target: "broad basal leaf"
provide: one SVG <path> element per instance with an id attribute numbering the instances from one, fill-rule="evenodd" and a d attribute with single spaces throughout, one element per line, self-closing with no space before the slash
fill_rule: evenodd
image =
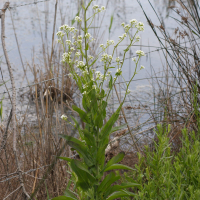
<path id="1" fill-rule="evenodd" d="M 125 153 L 124 152 L 120 152 L 119 154 L 111 158 L 110 162 L 109 160 L 108 163 L 106 165 L 103 171 L 105 170 L 106 172 L 106 169 L 113 165 L 114 164 L 118 163 L 118 162 L 122 161 L 125 155 Z"/>
<path id="2" fill-rule="evenodd" d="M 121 176 L 116 176 L 114 172 L 111 172 L 110 174 L 106 176 L 99 186 L 97 190 L 100 194 L 100 192 L 105 192 L 111 185 L 112 184 L 121 178 Z"/>
<path id="3" fill-rule="evenodd" d="M 87 113 L 82 110 L 76 106 L 74 104 L 72 107 L 74 111 L 78 112 L 80 117 L 82 121 L 87 123 L 90 124 L 90 121 L 88 117 L 87 118 Z"/>
<path id="4" fill-rule="evenodd" d="M 120 191 L 116 192 L 109 196 L 106 200 L 111 200 L 116 199 L 122 197 L 131 196 L 135 196 L 135 194 L 131 192 L 125 191 Z"/>
<path id="5" fill-rule="evenodd" d="M 118 118 L 119 116 L 120 111 L 122 106 L 122 105 L 121 103 L 119 107 L 116 111 L 107 122 L 102 129 L 100 133 L 101 137 L 102 142 L 103 141 L 108 137 L 114 124 Z M 102 145 L 105 145 L 104 142 L 103 143 Z"/>
<path id="6" fill-rule="evenodd" d="M 117 169 L 131 170 L 135 170 L 134 169 L 125 165 L 119 164 L 114 164 L 104 170 L 105 171 L 107 171 Z"/>
<path id="7" fill-rule="evenodd" d="M 107 189 L 106 193 L 106 197 L 110 195 L 115 192 L 119 191 L 123 189 L 129 188 L 137 186 L 141 185 L 140 184 L 134 183 L 123 183 L 120 185 L 115 185 Z"/>
<path id="8" fill-rule="evenodd" d="M 84 143 L 77 139 L 73 137 L 65 135 L 59 135 L 62 137 L 67 140 L 67 144 L 76 150 L 80 155 L 81 156 L 83 157 L 85 162 L 89 167 L 93 165 L 93 161 L 91 160 L 93 160 L 90 155 L 90 153 L 89 153 L 87 148 Z"/>

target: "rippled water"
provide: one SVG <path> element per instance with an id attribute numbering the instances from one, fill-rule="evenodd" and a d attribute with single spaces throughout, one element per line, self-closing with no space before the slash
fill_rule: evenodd
<path id="1" fill-rule="evenodd" d="M 22 57 L 26 70 L 27 76 L 30 82 L 33 80 L 33 74 L 28 66 L 32 66 L 33 60 L 37 64 L 38 68 L 42 69 L 44 65 L 42 51 L 42 44 L 41 33 L 45 43 L 51 46 L 51 41 L 52 35 L 55 4 L 55 0 L 52 0 L 44 2 L 39 2 L 35 4 L 33 0 L 18 0 L 10 2 L 11 9 L 6 11 L 6 44 L 13 70 L 16 83 L 18 89 L 28 85 L 20 59 L 12 24 L 11 15 L 12 15 L 17 37 L 19 44 Z M 95 23 L 96 28 L 91 31 L 91 34 L 95 33 L 100 38 L 100 43 L 104 43 L 108 39 L 118 40 L 118 36 L 122 34 L 124 29 L 119 25 L 123 22 L 128 23 L 130 19 L 134 18 L 145 23 L 145 31 L 140 35 L 142 39 L 137 45 L 131 48 L 131 53 L 127 56 L 131 58 L 134 56 L 136 50 L 140 49 L 146 52 L 147 56 L 141 60 L 141 64 L 145 66 L 145 70 L 141 71 L 135 78 L 136 81 L 131 82 L 131 94 L 126 105 L 132 104 L 134 107 L 134 98 L 140 96 L 144 104 L 148 102 L 151 98 L 152 92 L 148 79 L 143 80 L 151 75 L 150 65 L 157 71 L 162 69 L 161 55 L 155 50 L 159 48 L 159 43 L 157 39 L 148 24 L 142 10 L 136 0 L 96 0 L 95 4 L 106 6 L 106 12 L 104 17 L 99 16 Z M 60 1 L 58 3 L 58 7 L 56 25 L 56 30 L 64 23 L 69 24 L 76 14 L 78 9 L 78 1 Z M 123 74 L 126 80 L 128 80 L 133 72 L 134 68 L 133 62 L 129 58 L 125 62 L 123 69 Z M 160 25 L 156 16 L 147 0 L 143 0 L 142 3 L 144 9 L 154 23 Z M 0 90 L 0 98 L 4 97 L 4 107 L 8 108 L 4 110 L 5 116 L 10 107 L 8 97 L 5 87 L 1 85 Z M 151 0 L 153 6 L 163 13 L 163 18 L 167 14 L 165 5 L 163 1 Z M 4 80 L 10 80 L 1 47 L 0 54 L 2 57 L 2 62 L 1 66 L 4 78 Z M 166 24 L 172 29 L 176 27 L 171 19 L 165 19 Z M 119 56 L 129 41 L 125 41 L 124 44 L 117 49 Z M 110 18 L 113 13 L 114 19 L 110 35 L 109 32 Z M 23 110 L 23 106 L 18 98 L 19 103 L 18 108 L 19 111 Z M 10 82 L 8 82 L 6 87 L 10 88 Z M 24 88 L 23 92 L 27 91 L 29 88 Z M 3 7 L 3 2 L 0 6 Z M 149 55 L 148 52 L 152 52 Z"/>

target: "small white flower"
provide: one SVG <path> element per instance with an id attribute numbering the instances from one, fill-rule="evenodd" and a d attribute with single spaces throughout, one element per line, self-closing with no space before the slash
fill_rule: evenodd
<path id="1" fill-rule="evenodd" d="M 81 67 L 85 66 L 85 63 L 82 61 L 78 61 L 77 67 Z"/>
<path id="2" fill-rule="evenodd" d="M 94 8 L 93 9 L 95 10 L 100 7 L 97 5 L 96 5 L 92 7 Z"/>
<path id="3" fill-rule="evenodd" d="M 76 52 L 75 55 L 77 57 L 79 57 L 81 55 L 80 52 Z"/>
<path id="4" fill-rule="evenodd" d="M 71 44 L 71 41 L 70 40 L 66 40 L 66 44 L 69 45 Z"/>
<path id="5" fill-rule="evenodd" d="M 138 41 L 142 38 L 140 36 L 136 36 L 136 40 Z"/>
<path id="6" fill-rule="evenodd" d="M 75 19 L 75 21 L 80 22 L 82 22 L 82 19 L 78 16 L 76 16 Z"/>
<path id="7" fill-rule="evenodd" d="M 101 10 L 101 11 L 105 11 L 106 10 L 104 5 L 103 7 L 102 5 Z"/>
<path id="8" fill-rule="evenodd" d="M 134 57 L 133 59 L 132 57 L 132 61 L 136 62 L 136 57 Z"/>
<path id="9" fill-rule="evenodd" d="M 74 51 L 75 49 L 76 48 L 72 47 L 71 46 L 70 51 Z"/>
<path id="10" fill-rule="evenodd" d="M 121 22 L 121 26 L 124 27 L 125 25 L 124 21 L 122 24 Z"/>
<path id="11" fill-rule="evenodd" d="M 58 31 L 56 34 L 57 36 L 62 38 L 65 34 L 61 31 Z"/>
<path id="12" fill-rule="evenodd" d="M 91 37 L 90 33 L 86 33 L 85 36 L 85 38 L 89 39 Z"/>
<path id="13" fill-rule="evenodd" d="M 82 40 L 77 40 L 77 42 L 80 46 L 82 44 Z"/>
<path id="14" fill-rule="evenodd" d="M 104 46 L 104 44 L 100 44 L 101 45 L 99 47 L 103 48 Z"/>
<path id="15" fill-rule="evenodd" d="M 128 23 L 127 25 L 125 25 L 124 29 L 126 33 L 128 32 L 131 27 Z"/>
<path id="16" fill-rule="evenodd" d="M 84 95 L 88 93 L 86 92 L 85 90 L 82 94 Z"/>
<path id="17" fill-rule="evenodd" d="M 146 68 L 142 65 L 141 64 L 140 70 L 143 69 L 144 69 Z"/>
<path id="18" fill-rule="evenodd" d="M 83 36 L 81 35 L 79 35 L 78 38 L 80 40 L 82 40 Z"/>
<path id="19" fill-rule="evenodd" d="M 116 62 L 120 62 L 120 58 L 118 56 L 116 59 Z"/>
<path id="20" fill-rule="evenodd" d="M 144 24 L 141 22 L 139 22 L 135 27 L 140 31 L 144 31 Z"/>
<path id="21" fill-rule="evenodd" d="M 131 25 L 138 23 L 137 22 L 137 20 L 135 19 L 131 19 L 133 20 L 130 20 Z"/>
<path id="22" fill-rule="evenodd" d="M 123 38 L 127 37 L 127 34 L 125 32 L 123 35 Z"/>
<path id="23" fill-rule="evenodd" d="M 128 89 L 126 94 L 130 94 L 131 91 Z"/>
<path id="24" fill-rule="evenodd" d="M 93 58 L 94 57 L 90 55 L 88 56 L 89 60 L 92 60 Z"/>
<path id="25" fill-rule="evenodd" d="M 114 45 L 114 40 L 107 40 L 107 45 Z"/>
<path id="26" fill-rule="evenodd" d="M 67 75 L 70 77 L 72 77 L 72 74 L 70 73 Z"/>
<path id="27" fill-rule="evenodd" d="M 61 119 L 67 121 L 68 117 L 67 116 L 63 114 L 61 117 Z"/>
<path id="28" fill-rule="evenodd" d="M 96 85 L 92 85 L 92 88 L 96 90 L 97 86 L 96 88 Z"/>

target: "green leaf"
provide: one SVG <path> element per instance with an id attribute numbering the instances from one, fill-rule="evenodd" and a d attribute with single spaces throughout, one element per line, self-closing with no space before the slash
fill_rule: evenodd
<path id="1" fill-rule="evenodd" d="M 83 140 L 83 137 L 82 130 L 79 124 L 76 119 L 72 116 L 70 116 L 71 118 L 74 122 L 76 126 L 75 125 L 75 129 L 77 129 L 82 140 Z"/>
<path id="2" fill-rule="evenodd" d="M 77 160 L 72 160 L 70 165 L 73 171 L 77 175 L 78 179 L 77 186 L 81 187 L 81 189 L 85 190 L 83 191 L 89 190 L 87 189 L 91 188 L 91 184 L 89 183 L 95 183 L 96 179 L 91 175 L 87 168 L 84 164 Z"/>
<path id="3" fill-rule="evenodd" d="M 118 131 L 126 127 L 128 125 L 126 124 L 123 125 L 114 127 L 111 129 L 111 133 Z"/>
<path id="4" fill-rule="evenodd" d="M 111 30 L 113 22 L 114 12 L 111 16 L 109 29 L 109 34 L 111 31 Z"/>
<path id="5" fill-rule="evenodd" d="M 134 169 L 125 165 L 119 164 L 115 164 L 111 165 L 111 166 L 106 168 L 104 171 L 107 171 L 117 169 L 131 170 L 135 170 Z"/>
<path id="6" fill-rule="evenodd" d="M 72 107 L 74 111 L 78 112 L 80 117 L 82 121 L 87 123 L 90 124 L 90 121 L 88 117 L 87 118 L 87 113 L 86 113 L 82 110 L 76 106 L 74 104 Z"/>
<path id="7" fill-rule="evenodd" d="M 109 187 L 106 193 L 106 197 L 113 193 L 114 192 L 119 191 L 123 189 L 133 187 L 138 186 L 141 184 L 133 183 L 123 183 L 120 185 L 115 185 L 110 188 Z"/>
<path id="8" fill-rule="evenodd" d="M 119 191 L 117 192 L 116 192 L 109 196 L 106 200 L 112 200 L 120 197 L 131 196 L 135 196 L 135 194 L 131 192 L 125 191 Z"/>
<path id="9" fill-rule="evenodd" d="M 116 176 L 114 172 L 111 172 L 110 174 L 106 176 L 99 186 L 97 190 L 100 194 L 100 192 L 105 192 L 111 185 L 112 184 L 121 178 L 121 176 Z"/>
<path id="10" fill-rule="evenodd" d="M 84 143 L 73 137 L 66 135 L 59 135 L 62 137 L 67 140 L 67 144 L 76 150 L 80 155 L 81 156 L 83 157 L 85 162 L 89 167 L 93 165 L 92 159 L 89 152 L 88 151 L 88 150 Z"/>
<path id="11" fill-rule="evenodd" d="M 125 153 L 124 152 L 120 152 L 119 154 L 111 158 L 110 162 L 109 160 L 105 167 L 103 171 L 105 170 L 106 172 L 107 168 L 108 168 L 114 164 L 118 163 L 118 162 L 122 161 L 125 155 Z"/>
<path id="12" fill-rule="evenodd" d="M 98 56 L 89 66 L 89 67 L 93 65 L 94 65 L 94 63 L 98 60 Z"/>
<path id="13" fill-rule="evenodd" d="M 70 162 L 73 160 L 67 157 L 57 157 L 60 159 Z"/>
<path id="14" fill-rule="evenodd" d="M 63 196 L 58 196 L 60 197 L 56 197 L 51 200 L 79 200 L 76 198 L 69 197 Z"/>
<path id="15" fill-rule="evenodd" d="M 113 126 L 117 119 L 118 119 L 119 115 L 122 105 L 122 102 L 119 107 L 116 111 L 107 122 L 102 129 L 100 133 L 101 137 L 102 142 L 103 141 L 102 145 L 105 145 L 104 142 L 105 139 L 107 139 L 110 133 Z"/>
<path id="16" fill-rule="evenodd" d="M 73 17 L 71 24 L 72 22 L 72 26 L 75 22 L 75 18 L 77 15 L 78 17 L 81 9 L 81 7 L 80 7 L 77 13 L 74 18 Z"/>
<path id="17" fill-rule="evenodd" d="M 110 75 L 109 87 L 110 91 L 112 89 L 113 81 L 112 75 L 111 77 Z"/>
<path id="18" fill-rule="evenodd" d="M 95 144 L 95 140 L 92 134 L 90 133 L 89 132 L 87 129 L 86 129 L 82 130 L 82 131 L 84 135 L 84 138 L 88 146 L 94 146 Z"/>
<path id="19" fill-rule="evenodd" d="M 76 198 L 77 194 L 68 189 L 66 190 L 65 190 L 64 194 L 66 197 L 70 197 L 76 199 L 78 198 Z"/>

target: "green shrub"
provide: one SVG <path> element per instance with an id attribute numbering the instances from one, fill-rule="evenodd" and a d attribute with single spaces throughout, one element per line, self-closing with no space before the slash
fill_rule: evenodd
<path id="1" fill-rule="evenodd" d="M 200 139 L 199 135 L 200 129 L 199 116 L 199 109 L 197 97 L 197 86 L 194 87 L 194 100 L 193 104 L 194 108 L 194 112 L 196 119 L 197 131 L 193 131 L 189 132 L 185 127 L 182 131 L 182 145 L 179 152 L 176 154 L 172 151 L 171 144 L 169 140 L 168 134 L 170 130 L 170 125 L 167 129 L 165 125 L 158 125 L 156 133 L 157 134 L 158 142 L 154 142 L 156 150 L 152 151 L 146 145 L 145 153 L 144 157 L 138 154 L 139 158 L 139 163 L 135 166 L 137 170 L 132 173 L 125 174 L 125 180 L 129 182 L 138 183 L 137 189 L 133 189 L 136 194 L 134 199 L 143 200 L 143 199 L 154 200 L 178 199 L 182 200 L 193 199 L 195 200 L 200 199 Z"/>

